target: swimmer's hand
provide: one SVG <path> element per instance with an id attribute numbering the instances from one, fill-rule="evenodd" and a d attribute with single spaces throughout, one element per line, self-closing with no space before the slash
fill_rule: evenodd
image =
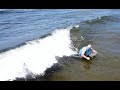
<path id="1" fill-rule="evenodd" d="M 85 59 L 90 60 L 90 58 L 88 57 Z"/>

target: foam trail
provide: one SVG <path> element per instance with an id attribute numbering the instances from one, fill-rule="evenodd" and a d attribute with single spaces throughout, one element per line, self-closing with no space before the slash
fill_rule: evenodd
<path id="1" fill-rule="evenodd" d="M 68 29 L 55 30 L 52 34 L 52 35 L 45 38 L 33 41 L 27 42 L 28 43 L 24 46 L 14 49 L 8 51 L 4 53 L 0 54 L 0 80 L 3 81 L 8 80 L 12 80 L 16 78 L 17 77 L 25 77 L 28 72 L 25 70 L 28 70 L 34 74 L 44 74 L 44 71 L 48 68 L 49 68 L 55 63 L 57 63 L 57 59 L 56 61 L 55 56 L 63 57 L 61 56 L 66 55 L 70 55 L 76 53 L 70 49 L 70 43 L 71 45 L 70 36 L 70 28 L 66 28 Z"/>

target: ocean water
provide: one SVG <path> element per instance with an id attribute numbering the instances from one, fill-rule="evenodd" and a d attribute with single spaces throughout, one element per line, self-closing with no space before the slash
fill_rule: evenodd
<path id="1" fill-rule="evenodd" d="M 1 9 L 0 12 L 0 73 L 1 71 L 0 77 L 0 81 L 26 80 L 25 81 L 29 80 L 42 81 L 44 80 L 53 81 L 65 80 L 70 81 L 77 80 L 81 81 L 96 80 L 120 80 L 120 69 L 119 71 L 120 63 L 120 57 L 119 59 L 120 51 L 120 9 L 110 9 Z M 74 58 L 68 57 L 71 55 L 77 53 L 79 49 L 90 43 L 96 51 L 98 51 L 98 55 L 90 61 L 82 60 Z"/>

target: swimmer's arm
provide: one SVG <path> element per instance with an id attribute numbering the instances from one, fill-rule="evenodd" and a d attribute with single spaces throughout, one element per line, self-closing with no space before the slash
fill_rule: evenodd
<path id="1" fill-rule="evenodd" d="M 97 51 L 92 48 L 92 52 L 96 54 L 97 54 Z"/>

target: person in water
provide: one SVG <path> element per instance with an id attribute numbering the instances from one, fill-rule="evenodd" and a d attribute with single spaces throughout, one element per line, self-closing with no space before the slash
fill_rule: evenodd
<path id="1" fill-rule="evenodd" d="M 79 54 L 81 58 L 86 58 L 84 59 L 90 60 L 90 57 L 95 56 L 97 53 L 97 51 L 93 49 L 91 45 L 90 44 L 86 46 L 79 50 Z"/>

